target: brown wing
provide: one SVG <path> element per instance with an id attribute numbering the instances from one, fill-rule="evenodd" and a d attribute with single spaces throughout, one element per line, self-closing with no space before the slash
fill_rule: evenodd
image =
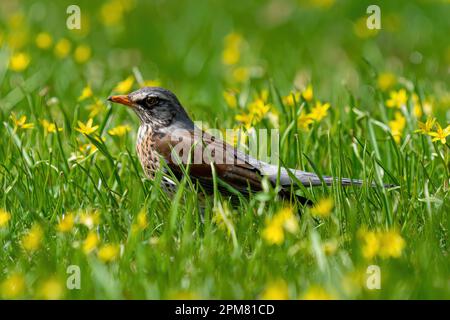
<path id="1" fill-rule="evenodd" d="M 189 162 L 189 173 L 191 178 L 198 181 L 207 192 L 213 192 L 213 185 L 211 161 L 214 165 L 217 177 L 242 193 L 247 194 L 249 190 L 256 191 L 261 190 L 261 176 L 259 170 L 248 162 L 243 155 L 230 145 L 221 140 L 202 132 L 202 136 L 197 136 L 192 132 L 181 130 L 179 132 L 175 132 L 156 138 L 155 145 L 155 149 L 165 160 L 168 165 L 174 173 L 181 176 L 183 172 L 180 167 L 181 164 L 186 166 Z"/>

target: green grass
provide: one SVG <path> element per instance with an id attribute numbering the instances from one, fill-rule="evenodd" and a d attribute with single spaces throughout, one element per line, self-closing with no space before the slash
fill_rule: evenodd
<path id="1" fill-rule="evenodd" d="M 355 23 L 364 15 L 368 3 L 335 2 L 331 10 L 306 5 L 301 1 L 274 1 L 275 9 L 268 10 L 269 2 L 251 1 L 241 2 L 219 1 L 206 5 L 202 1 L 147 4 L 140 0 L 112 25 L 105 26 L 99 15 L 103 3 L 80 2 L 85 28 L 80 32 L 65 29 L 65 9 L 70 3 L 32 5 L 22 0 L 16 10 L 0 10 L 0 208 L 10 213 L 11 219 L 0 228 L 0 293 L 3 298 L 88 298 L 125 299 L 204 298 L 255 299 L 267 296 L 269 289 L 291 299 L 317 295 L 317 288 L 337 299 L 422 299 L 450 297 L 449 275 L 449 145 L 414 132 L 427 116 L 414 116 L 412 94 L 417 93 L 423 106 L 426 99 L 433 103 L 431 114 L 445 128 L 449 122 L 450 96 L 449 80 L 450 48 L 446 45 L 449 5 L 438 1 L 431 3 L 398 1 L 382 6 L 383 28 L 378 34 L 361 39 L 355 32 Z M 282 164 L 322 174 L 398 184 L 397 188 L 343 188 L 337 185 L 297 191 L 317 202 L 331 197 L 335 204 L 330 217 L 317 218 L 309 208 L 301 208 L 296 232 L 285 231 L 282 244 L 269 244 L 262 235 L 271 218 L 289 202 L 280 202 L 270 187 L 233 207 L 219 194 L 207 200 L 205 210 L 199 210 L 199 193 L 189 180 L 180 180 L 177 194 L 170 199 L 160 188 L 161 174 L 153 182 L 145 179 L 133 147 L 139 120 L 124 107 L 105 105 L 93 119 L 99 130 L 87 137 L 75 130 L 79 121 L 86 122 L 96 97 L 104 102 L 118 82 L 137 74 L 156 81 L 175 92 L 192 117 L 220 130 L 238 126 L 235 115 L 246 111 L 256 95 L 267 89 L 271 113 L 277 113 L 281 138 L 280 155 Z M 283 104 L 282 97 L 312 82 L 315 99 L 331 103 L 328 115 L 305 132 L 296 123 L 301 110 L 310 111 L 314 104 L 299 100 L 294 107 Z M 364 257 L 363 229 L 378 232 L 395 231 L 406 243 L 399 257 Z M 244 38 L 238 67 L 248 68 L 252 76 L 244 81 L 236 81 L 231 74 L 237 67 L 221 63 L 225 36 L 234 31 Z M 386 108 L 390 90 L 381 90 L 377 78 L 386 71 L 396 76 L 391 90 L 406 89 L 409 98 L 405 109 Z M 69 233 L 57 232 L 62 216 L 72 212 L 77 216 L 84 211 L 99 211 L 101 222 L 90 229 L 78 222 Z M 54 42 L 64 37 L 73 44 L 68 57 L 56 58 L 53 49 L 38 49 L 34 42 L 38 31 L 50 32 Z M 23 239 L 34 224 L 42 227 L 42 237 L 33 253 L 24 249 Z M 6 66 L 11 55 L 24 51 L 32 58 L 26 69 L 17 73 Z M 66 290 L 67 266 L 79 265 L 81 273 L 81 290 Z M 381 271 L 381 290 L 368 290 L 366 268 L 377 264 Z M 398 110 L 406 121 L 399 144 L 395 142 L 388 128 Z M 97 253 L 107 243 L 120 246 L 120 254 L 113 262 L 104 262 Z M 228 108 L 221 94 L 231 87 L 239 92 L 240 108 Z M 83 43 L 93 50 L 89 60 L 80 64 L 73 59 L 74 48 Z M 96 233 L 101 241 L 91 253 L 84 253 L 83 243 L 90 231 Z M 120 124 L 128 124 L 132 130 L 122 137 L 111 136 L 107 131 Z M 35 125 L 33 129 L 15 128 L 11 112 Z M 63 131 L 46 134 L 40 120 L 54 121 Z M 24 281 L 15 295 L 7 288 L 13 274 Z M 95 96 L 79 102 L 80 91 L 89 83 Z M 147 220 L 146 228 L 136 229 L 139 212 L 143 212 Z M 274 128 L 267 115 L 254 128 Z M 96 144 L 96 152 L 79 151 L 86 143 Z M 415 50 L 423 56 L 420 63 L 411 62 Z M 23 44 L 10 43 L 25 32 Z M 105 138 L 105 143 L 94 140 L 97 135 Z M 217 222 L 226 215 L 227 225 Z M 394 245 L 388 241 L 380 250 Z M 20 12 L 24 21 L 13 17 Z M 49 278 L 56 282 L 49 289 Z M 132 89 L 139 88 L 136 78 Z M 279 16 L 273 12 L 289 12 Z"/>

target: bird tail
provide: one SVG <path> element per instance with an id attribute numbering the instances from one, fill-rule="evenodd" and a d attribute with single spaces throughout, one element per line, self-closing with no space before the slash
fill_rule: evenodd
<path id="1" fill-rule="evenodd" d="M 362 186 L 364 183 L 364 181 L 359 179 L 345 178 L 338 178 L 329 176 L 325 176 L 319 177 L 317 174 L 300 170 L 280 168 L 279 177 L 280 184 L 285 187 L 295 184 L 299 182 L 306 187 L 312 187 L 325 185 L 330 186 L 335 183 L 339 184 L 343 186 Z M 268 175 L 274 183 L 278 177 L 278 167 L 275 172 L 275 168 L 271 167 Z M 393 187 L 396 185 L 388 184 L 382 185 L 387 188 Z M 370 186 L 375 187 L 377 186 L 374 182 Z"/>

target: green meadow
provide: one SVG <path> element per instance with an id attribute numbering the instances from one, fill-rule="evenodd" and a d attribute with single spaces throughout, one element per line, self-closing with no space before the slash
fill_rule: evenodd
<path id="1" fill-rule="evenodd" d="M 141 1 L 137 0 L 73 1 L 1 0 L 0 11 L 0 299 L 448 299 L 450 295 L 449 231 L 450 131 L 450 1 L 386 1 L 380 4 L 380 29 L 368 29 L 366 21 L 372 13 L 365 12 L 372 1 L 299 0 L 199 1 Z M 174 92 L 194 121 L 202 121 L 204 127 L 235 132 L 227 141 L 244 149 L 259 129 L 279 129 L 279 164 L 334 177 L 350 177 L 367 181 L 362 187 L 299 187 L 291 192 L 311 199 L 315 205 L 304 207 L 294 199 L 282 202 L 277 196 L 278 186 L 264 185 L 264 190 L 234 204 L 218 192 L 200 203 L 201 191 L 186 177 L 177 182 L 177 193 L 170 197 L 161 189 L 162 171 L 152 181 L 145 178 L 134 147 L 139 121 L 133 111 L 105 100 L 112 94 L 126 94 L 145 86 L 161 86 Z M 75 3 L 80 12 L 68 10 Z M 79 21 L 79 29 L 69 29 Z"/>

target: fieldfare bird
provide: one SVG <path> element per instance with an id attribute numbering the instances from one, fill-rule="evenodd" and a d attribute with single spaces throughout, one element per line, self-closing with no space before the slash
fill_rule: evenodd
<path id="1" fill-rule="evenodd" d="M 294 169 L 284 168 L 258 160 L 223 141 L 199 129 L 191 119 L 175 95 L 171 91 L 158 87 L 145 87 L 126 95 L 117 95 L 109 97 L 110 101 L 128 106 L 136 113 L 140 120 L 140 126 L 138 132 L 136 150 L 146 176 L 150 179 L 155 178 L 155 172 L 161 168 L 161 160 L 165 161 L 175 177 L 180 178 L 187 172 L 192 181 L 199 184 L 207 195 L 214 192 L 213 171 L 218 179 L 218 191 L 227 195 L 233 195 L 237 191 L 244 195 L 262 190 L 262 180 L 265 176 L 272 185 L 276 185 L 278 180 L 281 189 L 279 194 L 283 197 L 289 197 L 291 193 L 291 187 L 300 183 L 307 187 L 326 185 L 338 183 L 344 186 L 354 185 L 361 186 L 362 180 L 324 176 L 320 178 L 317 174 Z M 176 184 L 166 175 L 163 180 L 167 187 L 172 187 Z M 308 203 L 307 199 L 296 196 L 303 203 Z"/>

